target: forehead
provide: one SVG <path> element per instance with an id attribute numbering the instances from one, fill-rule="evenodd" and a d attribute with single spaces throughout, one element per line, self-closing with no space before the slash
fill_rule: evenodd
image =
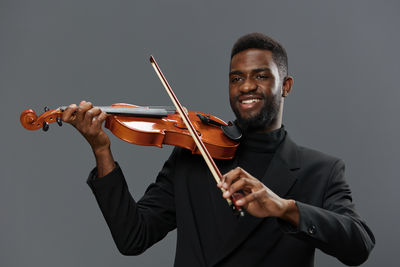
<path id="1" fill-rule="evenodd" d="M 232 58 L 230 66 L 230 70 L 250 71 L 254 69 L 264 68 L 268 68 L 272 70 L 272 71 L 277 70 L 277 66 L 274 61 L 272 57 L 272 52 L 268 50 L 258 49 L 248 49 L 238 53 Z"/>

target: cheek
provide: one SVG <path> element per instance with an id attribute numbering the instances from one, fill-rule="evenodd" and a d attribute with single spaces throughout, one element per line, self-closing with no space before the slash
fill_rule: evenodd
<path id="1" fill-rule="evenodd" d="M 263 89 L 264 93 L 265 94 L 269 96 L 273 96 L 280 93 L 280 87 L 279 83 L 274 81 L 271 81 L 266 84 L 265 83 L 264 91 Z"/>
<path id="2" fill-rule="evenodd" d="M 233 92 L 230 88 L 229 91 L 229 102 L 232 109 L 236 109 L 235 107 L 237 104 L 235 100 L 236 99 L 236 95 L 234 94 L 234 90 Z"/>
<path id="3" fill-rule="evenodd" d="M 235 91 L 233 87 L 231 86 L 229 86 L 229 92 L 228 90 L 229 95 L 229 99 L 232 101 L 234 99 L 235 95 L 234 91 L 235 93 Z"/>

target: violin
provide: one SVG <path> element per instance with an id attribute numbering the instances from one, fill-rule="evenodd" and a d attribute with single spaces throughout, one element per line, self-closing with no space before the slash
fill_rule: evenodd
<path id="1" fill-rule="evenodd" d="M 193 154 L 201 154 L 195 143 L 181 117 L 176 111 L 174 107 L 165 106 L 157 106 L 143 107 L 130 104 L 117 103 L 110 106 L 98 107 L 104 112 L 111 115 L 106 118 L 105 127 L 108 129 L 117 137 L 132 144 L 147 146 L 156 146 L 161 148 L 164 144 L 182 147 L 192 151 Z M 212 115 L 201 112 L 187 111 L 188 116 L 194 126 L 197 133 L 204 143 L 211 156 L 217 159 L 230 159 L 234 157 L 237 148 L 239 144 L 238 137 L 232 134 L 234 128 L 232 124 L 229 125 L 222 120 Z M 22 112 L 20 116 L 20 121 L 23 127 L 28 130 L 35 130 L 42 129 L 47 132 L 51 123 L 57 123 L 60 127 L 62 124 L 61 118 L 66 106 L 51 110 L 45 107 L 45 112 L 38 117 L 32 109 L 28 109 Z M 228 133 L 230 137 L 225 134 L 224 131 Z M 224 130 L 220 130 L 223 125 Z"/>
<path id="2" fill-rule="evenodd" d="M 99 108 L 104 112 L 114 114 L 106 119 L 105 127 L 109 129 L 118 137 L 129 142 L 144 145 L 153 145 L 161 147 L 163 143 L 180 146 L 191 150 L 192 152 L 201 154 L 214 178 L 217 183 L 221 183 L 222 175 L 212 158 L 228 159 L 233 158 L 235 151 L 239 144 L 237 141 L 241 137 L 241 133 L 232 123 L 229 125 L 216 117 L 204 113 L 188 112 L 185 110 L 174 93 L 154 58 L 151 55 L 150 60 L 151 64 L 172 101 L 177 111 L 167 108 L 146 108 L 125 104 L 115 104 L 110 107 L 105 107 Z M 45 113 L 38 117 L 33 110 L 29 109 L 22 112 L 20 119 L 21 124 L 28 130 L 42 129 L 48 131 L 50 123 L 57 122 L 60 126 L 62 125 L 61 114 L 65 107 L 53 110 L 49 110 L 45 108 Z M 233 194 L 227 201 L 235 214 L 244 216 L 244 211 L 240 206 L 236 205 L 239 195 Z M 135 119 L 137 115 L 131 115 L 134 110 L 142 115 L 139 120 Z M 220 188 L 223 193 L 226 189 Z"/>

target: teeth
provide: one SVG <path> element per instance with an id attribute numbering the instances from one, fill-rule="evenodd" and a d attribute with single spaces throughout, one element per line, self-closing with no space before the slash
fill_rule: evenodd
<path id="1" fill-rule="evenodd" d="M 249 99 L 241 101 L 241 103 L 247 104 L 250 103 L 258 102 L 260 100 L 258 99 Z"/>

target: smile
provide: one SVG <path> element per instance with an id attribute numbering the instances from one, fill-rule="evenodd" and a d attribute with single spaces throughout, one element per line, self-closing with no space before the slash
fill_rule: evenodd
<path id="1" fill-rule="evenodd" d="M 250 110 L 259 108 L 261 103 L 262 103 L 262 99 L 258 98 L 246 98 L 248 99 L 243 99 L 239 100 L 239 108 L 242 110 Z"/>
<path id="2" fill-rule="evenodd" d="M 248 104 L 258 102 L 261 100 L 259 99 L 248 99 L 240 101 L 240 103 L 244 104 Z"/>

